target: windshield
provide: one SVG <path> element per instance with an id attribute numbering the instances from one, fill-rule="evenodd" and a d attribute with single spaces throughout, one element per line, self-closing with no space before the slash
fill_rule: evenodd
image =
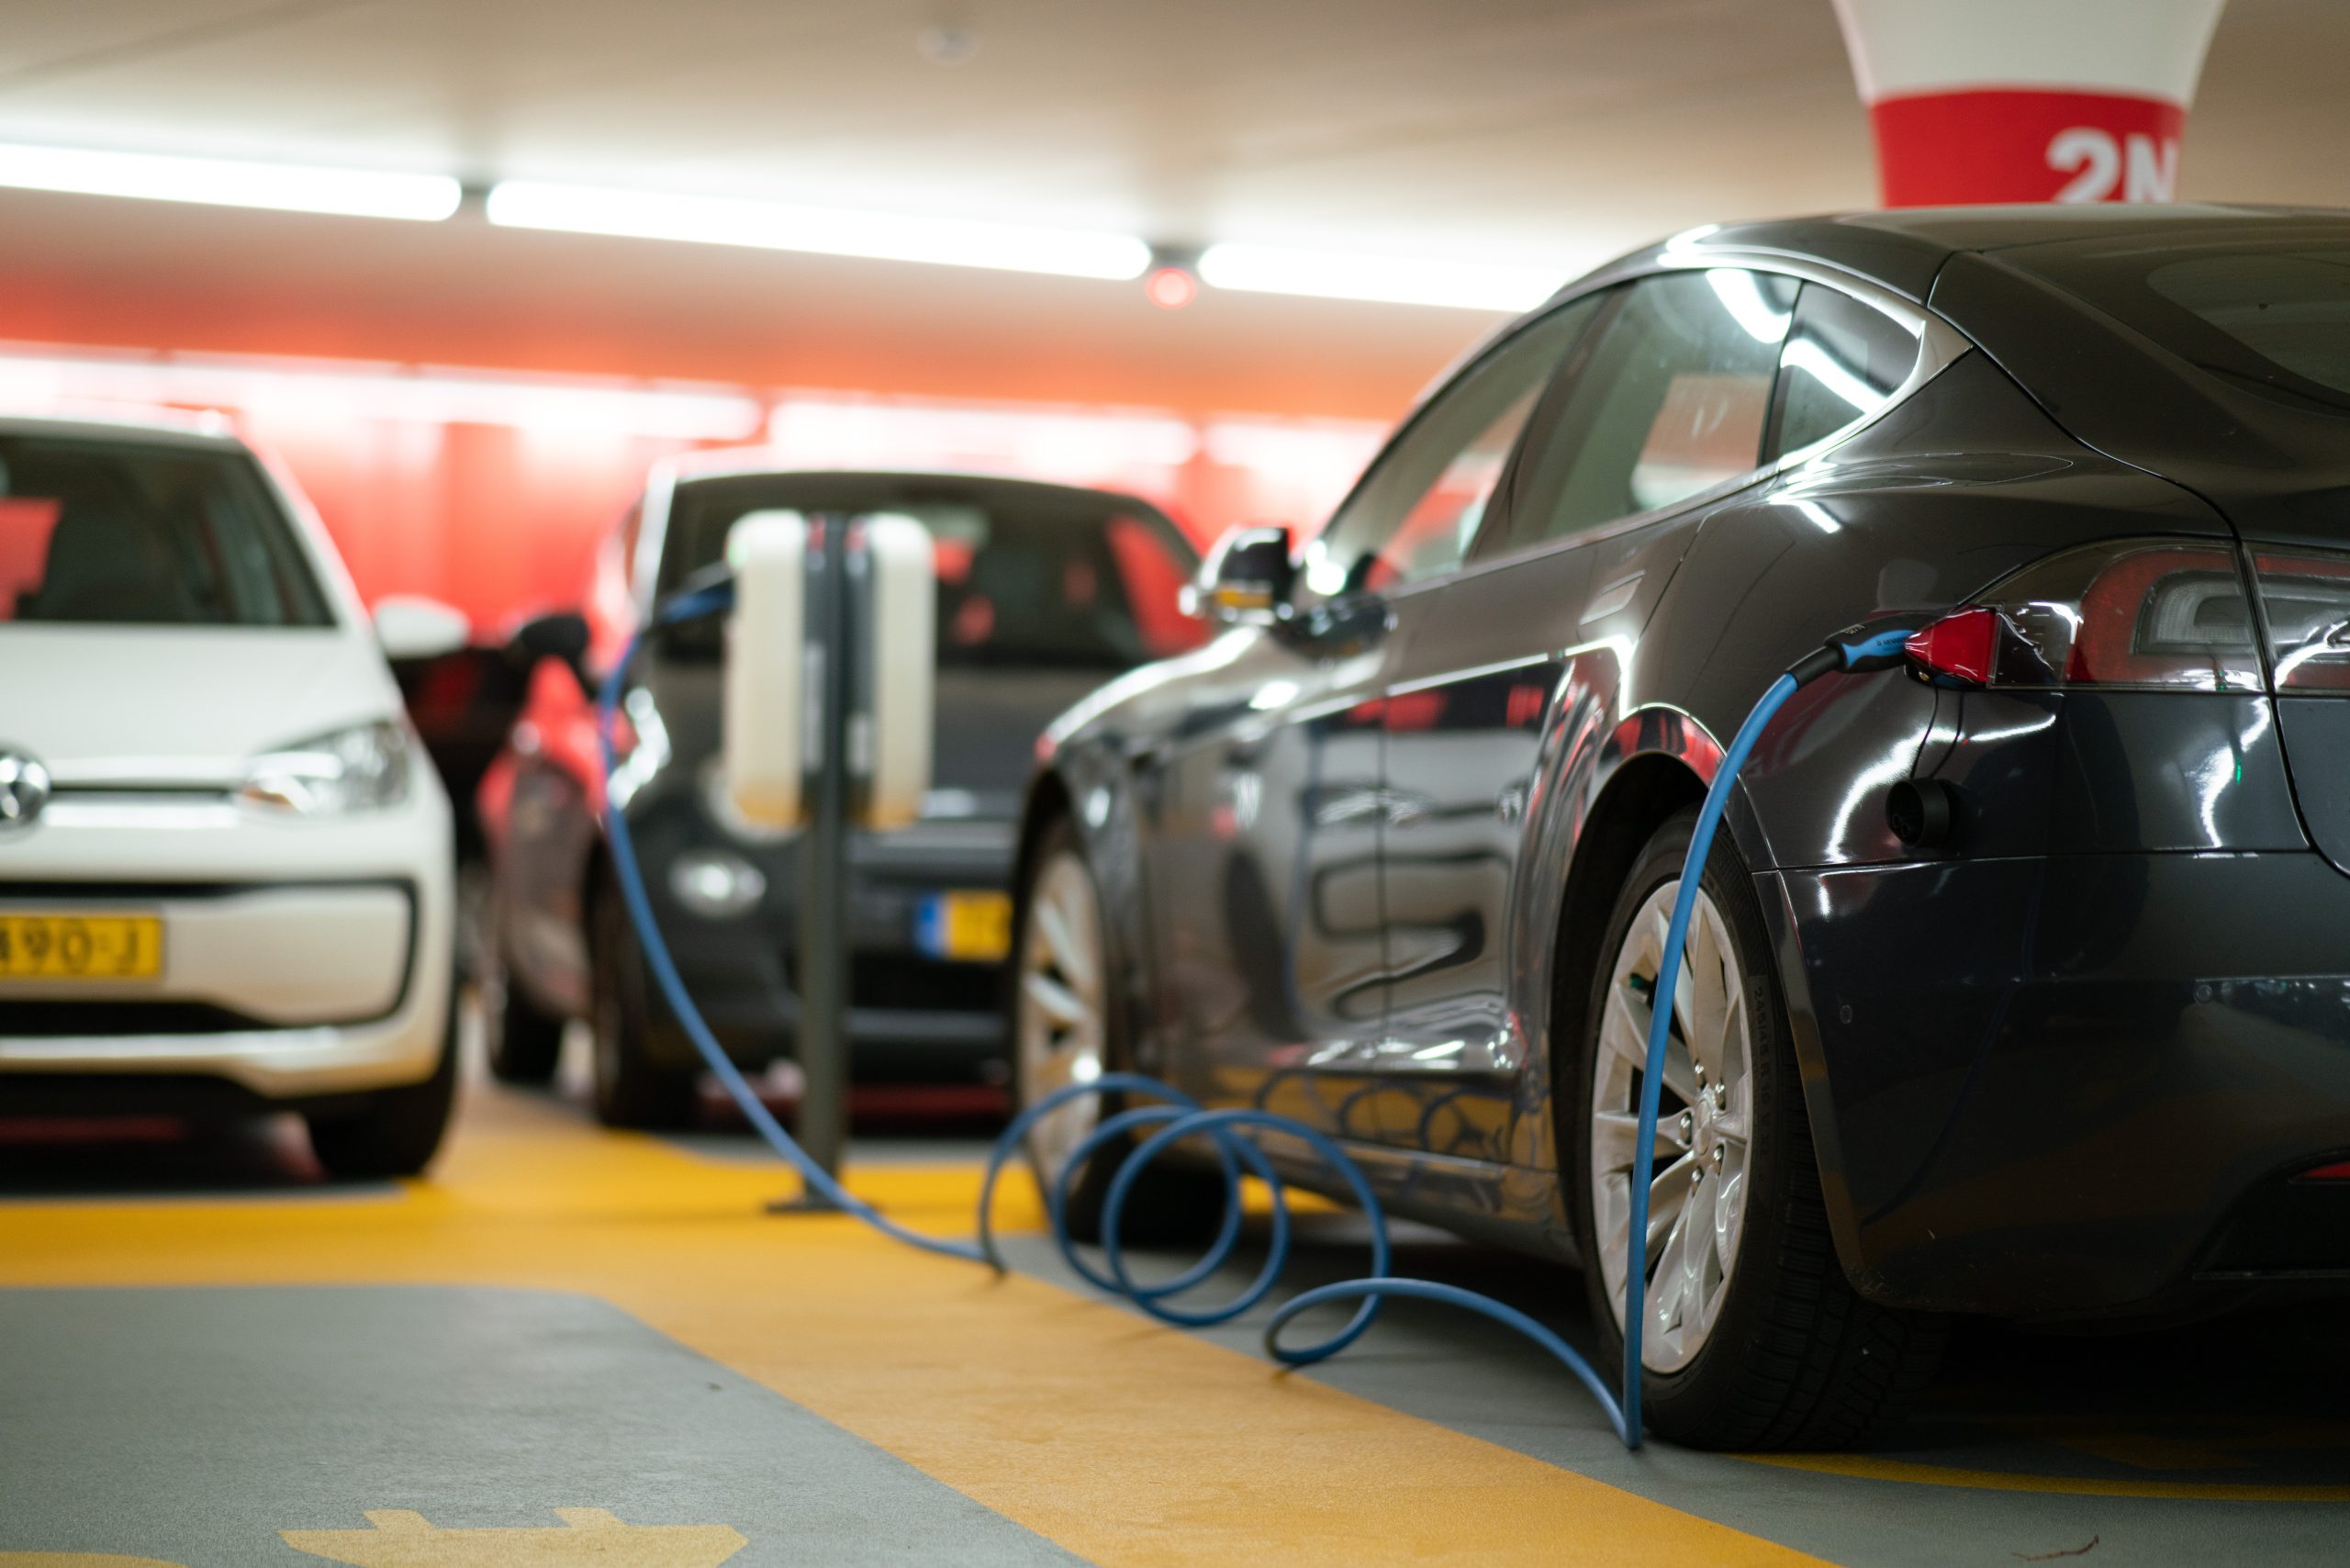
<path id="1" fill-rule="evenodd" d="M 243 453 L 104 440 L 0 433 L 0 622 L 75 624 L 322 627 L 333 624 L 325 599 L 291 529 L 248 455 Z"/>
<path id="2" fill-rule="evenodd" d="M 2350 243 L 2338 239 L 2284 240 L 2255 247 L 2242 241 L 2018 248 L 2000 257 L 2020 270 L 2038 274 L 2198 366 L 2240 386 L 2337 409 L 2350 409 Z"/>
<path id="3" fill-rule="evenodd" d="M 1180 610 L 1177 596 L 1196 565 L 1192 549 L 1165 517 L 1114 496 L 1043 487 L 954 485 L 869 476 L 768 476 L 694 481 L 678 486 L 657 581 L 662 593 L 722 556 L 725 536 L 737 520 L 755 510 L 901 515 L 920 523 L 934 538 L 937 580 L 937 650 L 941 666 L 1001 666 L 1119 669 L 1196 647 L 1204 629 Z"/>

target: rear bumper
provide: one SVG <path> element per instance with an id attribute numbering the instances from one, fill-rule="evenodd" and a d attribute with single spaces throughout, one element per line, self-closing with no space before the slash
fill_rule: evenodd
<path id="1" fill-rule="evenodd" d="M 2350 881 L 2312 852 L 2083 856 L 1772 872 L 1762 876 L 1841 1255 L 1857 1289 L 1888 1305 L 2021 1316 L 2091 1318 L 2166 1311 L 2193 1297 L 2269 1279 L 2350 1279 L 2350 1183 L 2295 1185 L 2293 1175 L 2350 1154 Z M 2332 1235 L 2283 1246 L 2280 1237 L 2334 1214 Z"/>

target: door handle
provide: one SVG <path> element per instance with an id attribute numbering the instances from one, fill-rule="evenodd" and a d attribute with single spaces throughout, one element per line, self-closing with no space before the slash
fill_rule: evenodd
<path id="1" fill-rule="evenodd" d="M 1631 602 L 1645 575 L 1645 569 L 1636 571 L 1599 590 L 1588 601 L 1580 617 L 1580 623 L 1585 624 L 1620 610 Z"/>

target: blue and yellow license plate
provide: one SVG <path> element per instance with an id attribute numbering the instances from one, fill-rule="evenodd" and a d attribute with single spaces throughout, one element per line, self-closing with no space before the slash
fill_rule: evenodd
<path id="1" fill-rule="evenodd" d="M 163 924 L 158 916 L 85 913 L 0 912 L 0 980 L 138 980 L 153 979 L 162 972 Z"/>
<path id="2" fill-rule="evenodd" d="M 1011 954 L 1012 901 L 1007 893 L 991 890 L 957 890 L 924 897 L 916 907 L 914 936 L 917 948 L 931 958 L 949 961 L 990 963 L 1002 961 Z"/>

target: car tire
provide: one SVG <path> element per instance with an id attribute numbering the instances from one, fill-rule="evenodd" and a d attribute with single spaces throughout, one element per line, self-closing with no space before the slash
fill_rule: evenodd
<path id="1" fill-rule="evenodd" d="M 1046 827 L 1035 846 L 1020 899 L 1010 987 L 1011 1030 L 1017 1103 L 1024 1109 L 1076 1078 L 1135 1070 L 1129 1020 L 1111 991 L 1110 977 L 1125 971 L 1126 958 L 1116 947 L 1112 924 L 1103 918 L 1101 884 L 1071 824 L 1064 817 Z M 1226 1186 L 1220 1172 L 1159 1160 L 1137 1179 L 1122 1216 L 1122 1240 L 1148 1245 L 1188 1242 L 1213 1235 L 1224 1214 Z M 1121 1103 L 1118 1095 L 1075 1100 L 1033 1131 L 1025 1149 L 1039 1185 L 1049 1187 L 1071 1149 Z M 1099 1242 L 1107 1189 L 1136 1140 L 1122 1137 L 1096 1153 L 1070 1188 L 1063 1219 L 1072 1239 L 1090 1244 Z"/>
<path id="2" fill-rule="evenodd" d="M 1931 1378 L 1946 1335 L 1941 1318 L 1885 1308 L 1863 1299 L 1845 1279 L 1830 1237 L 1799 1071 L 1760 903 L 1738 851 L 1724 833 L 1712 846 L 1684 962 L 1693 1004 L 1682 1017 L 1700 1047 L 1693 1055 L 1675 1026 L 1651 1179 L 1651 1270 L 1643 1347 L 1645 1424 L 1657 1434 L 1687 1446 L 1721 1450 L 1841 1448 L 1897 1417 Z M 1616 901 L 1561 1101 L 1572 1218 L 1603 1356 L 1622 1362 L 1621 1317 L 1633 1124 L 1648 1017 L 1640 986 L 1643 954 L 1651 994 L 1663 927 L 1695 825 L 1694 808 L 1669 819 L 1641 849 Z"/>
<path id="3" fill-rule="evenodd" d="M 608 1126 L 653 1130 L 682 1128 L 693 1123 L 699 1102 L 699 1072 L 653 1060 L 648 1050 L 653 1022 L 650 972 L 617 884 L 607 879 L 599 881 L 591 908 L 590 1024 L 593 1106 L 599 1120 Z"/>
<path id="4" fill-rule="evenodd" d="M 558 1068 L 566 1024 L 565 1019 L 539 1009 L 522 991 L 499 956 L 493 953 L 484 957 L 479 987 L 487 1041 L 487 1061 L 491 1076 L 505 1083 L 533 1086 L 549 1083 Z"/>
<path id="5" fill-rule="evenodd" d="M 330 1177 L 343 1180 L 375 1180 L 419 1175 L 430 1162 L 442 1143 L 453 1113 L 457 1072 L 457 1018 L 453 978 L 451 1001 L 444 1018 L 439 1058 L 431 1075 L 419 1083 L 374 1092 L 358 1108 L 316 1113 L 305 1118 L 314 1155 Z"/>

